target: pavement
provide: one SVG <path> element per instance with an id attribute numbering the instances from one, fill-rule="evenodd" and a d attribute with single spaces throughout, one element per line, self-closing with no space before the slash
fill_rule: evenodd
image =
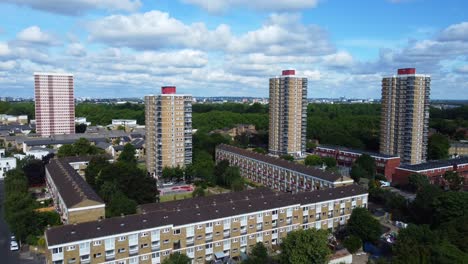
<path id="1" fill-rule="evenodd" d="M 19 251 L 12 252 L 9 247 L 10 243 L 10 232 L 7 224 L 4 219 L 3 205 L 4 197 L 4 184 L 2 180 L 0 180 L 0 242 L 0 263 L 5 264 L 41 264 L 45 263 L 45 259 L 43 255 L 38 255 L 29 251 L 28 251 L 26 247 L 23 248 Z"/>

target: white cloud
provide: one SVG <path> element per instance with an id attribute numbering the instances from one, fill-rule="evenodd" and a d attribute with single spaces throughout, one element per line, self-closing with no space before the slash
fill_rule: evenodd
<path id="1" fill-rule="evenodd" d="M 84 13 L 88 12 L 94 9 L 100 9 L 114 11 L 119 10 L 126 11 L 130 12 L 138 10 L 142 5 L 140 0 L 68 0 L 64 2 L 63 0 L 3 0 L 6 2 L 22 6 L 27 6 L 33 9 L 54 13 L 66 15 L 80 15 Z"/>
<path id="2" fill-rule="evenodd" d="M 67 50 L 67 54 L 78 57 L 85 56 L 86 54 L 86 49 L 82 44 L 78 43 L 72 43 L 68 45 Z"/>
<path id="3" fill-rule="evenodd" d="M 455 72 L 462 74 L 468 74 L 468 63 L 467 65 L 463 65 L 455 68 Z"/>
<path id="4" fill-rule="evenodd" d="M 257 10 L 274 11 L 294 11 L 316 7 L 318 3 L 318 0 L 253 0 L 255 1 L 249 0 L 183 0 L 183 2 L 199 6 L 200 7 L 211 13 L 218 13 L 223 12 L 231 8 L 245 8 Z"/>
<path id="5" fill-rule="evenodd" d="M 17 40 L 24 43 L 36 44 L 51 45 L 55 42 L 54 38 L 49 34 L 44 32 L 37 26 L 32 26 L 27 28 L 26 28 L 18 33 L 17 36 Z"/>
<path id="6" fill-rule="evenodd" d="M 16 66 L 17 65 L 16 61 L 12 60 L 8 60 L 10 61 L 3 61 L 5 62 L 0 61 L 0 70 L 3 71 L 13 70 Z"/>
<path id="7" fill-rule="evenodd" d="M 229 26 L 222 24 L 218 26 L 213 30 L 208 30 L 204 23 L 195 23 L 188 25 L 172 17 L 167 13 L 156 11 L 152 11 L 141 14 L 133 14 L 128 16 L 120 15 L 109 16 L 91 23 L 89 27 L 91 41 L 100 42 L 119 47 L 127 47 L 146 50 L 154 50 L 170 48 L 181 48 L 200 49 L 212 51 L 222 51 L 232 53 L 260 53 L 268 55 L 279 55 L 284 56 L 301 54 L 305 56 L 331 54 L 335 49 L 329 39 L 326 31 L 315 25 L 303 25 L 300 21 L 300 16 L 288 14 L 272 14 L 261 28 L 236 36 L 231 33 Z"/>
<path id="8" fill-rule="evenodd" d="M 340 51 L 340 52 L 333 54 L 325 56 L 324 57 L 323 62 L 324 60 L 325 65 L 335 67 L 348 67 L 354 64 L 354 60 L 351 54 L 345 51 Z"/>
<path id="9" fill-rule="evenodd" d="M 260 29 L 248 32 L 238 38 L 234 38 L 228 47 L 229 52 L 252 53 L 256 52 L 271 55 L 280 55 L 301 54 L 304 56 L 328 54 L 334 52 L 334 47 L 329 40 L 327 32 L 315 25 L 305 25 L 301 23 L 299 15 L 285 14 L 272 14 L 264 25 Z"/>
<path id="10" fill-rule="evenodd" d="M 463 22 L 461 23 L 452 25 L 442 31 L 439 38 L 442 41 L 467 41 L 468 43 L 468 22 Z"/>
<path id="11" fill-rule="evenodd" d="M 8 44 L 6 43 L 0 42 L 0 57 L 2 57 L 7 56 L 11 54 L 11 49 L 10 49 Z"/>
<path id="12" fill-rule="evenodd" d="M 210 49 L 211 48 L 219 48 L 225 45 L 229 40 L 231 34 L 228 26 L 222 24 L 212 31 L 208 30 L 203 23 L 195 23 L 188 25 L 172 17 L 167 13 L 156 10 L 140 14 L 133 14 L 128 16 L 120 15 L 112 15 L 90 23 L 89 27 L 90 33 L 90 39 L 93 41 L 100 41 L 111 45 L 131 47 L 137 49 L 157 49 L 169 47 L 174 48 L 181 47 Z"/>

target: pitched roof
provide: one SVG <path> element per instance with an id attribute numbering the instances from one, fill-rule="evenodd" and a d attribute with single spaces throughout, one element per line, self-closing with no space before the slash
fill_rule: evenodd
<path id="1" fill-rule="evenodd" d="M 368 192 L 357 185 L 348 186 L 294 194 L 274 192 L 265 188 L 189 199 L 163 203 L 141 205 L 141 209 L 145 213 L 121 217 L 117 217 L 72 225 L 67 225 L 55 227 L 46 230 L 46 235 L 48 247 L 71 242 L 102 237 L 107 236 L 170 225 L 178 226 L 229 217 L 237 215 L 252 213 L 299 204 L 310 204 L 365 194 Z"/>
<path id="2" fill-rule="evenodd" d="M 90 157 L 87 157 L 69 157 L 57 159 L 52 159 L 46 166 L 46 168 L 66 206 L 70 208 L 86 200 L 91 200 L 100 203 L 104 203 L 104 202 L 78 173 L 68 163 L 82 161 L 89 161 Z"/>
<path id="3" fill-rule="evenodd" d="M 395 155 L 389 155 L 376 152 L 372 152 L 363 150 L 348 148 L 339 146 L 331 145 L 325 145 L 321 144 L 318 148 L 323 148 L 332 149 L 340 151 L 350 152 L 360 154 L 368 154 L 366 155 L 382 158 L 387 158 L 385 159 L 392 158 L 399 158 L 399 156 Z"/>
<path id="4" fill-rule="evenodd" d="M 325 171 L 293 162 L 284 160 L 284 159 L 262 154 L 248 150 L 224 144 L 220 144 L 215 148 L 222 150 L 228 151 L 234 153 L 267 163 L 280 167 L 295 171 L 301 173 L 317 178 L 322 179 L 326 181 L 333 182 L 340 180 L 343 176 L 341 174 L 332 172 Z"/>
<path id="5" fill-rule="evenodd" d="M 410 165 L 411 164 L 403 164 L 396 168 L 398 168 L 414 171 L 420 171 L 432 169 L 437 169 L 437 168 L 453 166 L 463 164 L 468 164 L 468 157 L 463 157 L 459 158 L 455 158 L 453 159 L 441 160 L 431 161 L 423 163 Z"/>

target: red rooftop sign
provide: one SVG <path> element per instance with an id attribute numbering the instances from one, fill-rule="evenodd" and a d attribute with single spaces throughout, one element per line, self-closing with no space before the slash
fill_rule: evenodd
<path id="1" fill-rule="evenodd" d="M 164 86 L 161 88 L 162 94 L 175 94 L 176 92 L 176 87 L 174 86 Z"/>
<path id="2" fill-rule="evenodd" d="M 398 69 L 398 74 L 404 75 L 405 74 L 416 74 L 416 69 L 414 68 L 405 68 L 401 69 Z"/>
<path id="3" fill-rule="evenodd" d="M 282 73 L 282 75 L 295 75 L 295 70 L 283 70 Z"/>

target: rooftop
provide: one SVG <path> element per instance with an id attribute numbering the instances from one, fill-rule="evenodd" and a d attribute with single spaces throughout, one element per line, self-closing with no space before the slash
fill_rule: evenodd
<path id="1" fill-rule="evenodd" d="M 287 161 L 280 158 L 275 157 L 258 153 L 248 150 L 232 146 L 231 145 L 221 144 L 215 148 L 235 153 L 253 159 L 285 168 L 308 175 L 313 177 L 322 179 L 330 182 L 334 182 L 338 181 L 344 176 L 340 175 L 342 174 L 325 171 L 300 164 L 293 162 Z"/>
<path id="2" fill-rule="evenodd" d="M 178 226 L 239 215 L 251 213 L 294 205 L 310 204 L 360 195 L 368 193 L 363 188 L 356 185 L 293 194 L 274 192 L 265 188 L 205 197 L 200 197 L 178 201 L 141 205 L 140 210 L 144 213 L 121 217 L 117 217 L 73 225 L 67 225 L 50 228 L 46 232 L 48 247 L 71 242 L 102 237 L 171 225 Z"/>
<path id="3" fill-rule="evenodd" d="M 356 149 L 348 148 L 339 146 L 331 145 L 325 145 L 321 144 L 318 148 L 324 148 L 331 149 L 348 152 L 356 153 L 361 154 L 365 154 L 376 157 L 381 158 L 389 159 L 390 158 L 399 158 L 399 156 L 395 155 L 389 155 L 376 152 L 373 152 Z"/>
<path id="4" fill-rule="evenodd" d="M 431 161 L 423 163 L 411 165 L 407 164 L 403 164 L 398 167 L 399 168 L 414 171 L 422 171 L 426 170 L 452 166 L 457 165 L 464 164 L 468 164 L 468 157 L 463 157 L 461 158 L 457 158 L 445 160 L 441 160 Z"/>
<path id="5" fill-rule="evenodd" d="M 69 209 L 85 200 L 92 200 L 100 203 L 104 203 L 102 200 L 88 184 L 70 165 L 71 162 L 89 161 L 91 157 L 88 156 L 84 157 L 68 157 L 50 160 L 50 163 L 46 165 L 46 169 L 49 173 L 65 204 Z"/>

